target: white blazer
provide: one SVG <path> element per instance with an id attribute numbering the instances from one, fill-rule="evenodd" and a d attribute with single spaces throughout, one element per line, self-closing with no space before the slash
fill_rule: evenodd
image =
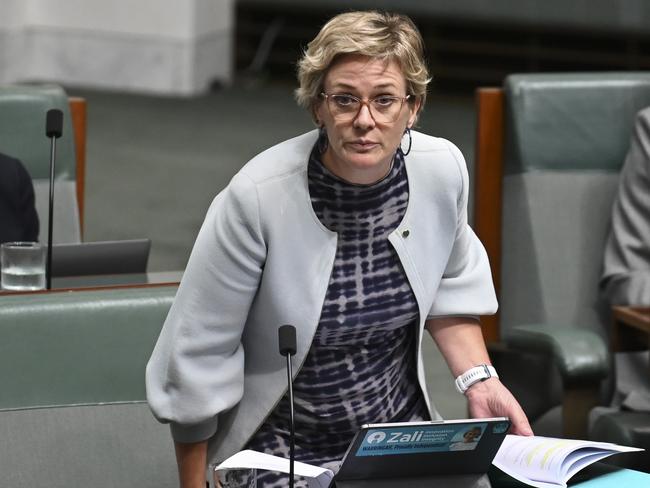
<path id="1" fill-rule="evenodd" d="M 269 148 L 246 164 L 212 203 L 196 241 L 176 297 L 149 362 L 146 375 L 147 399 L 157 419 L 171 424 L 173 439 L 186 443 L 209 439 L 209 460 L 216 463 L 243 448 L 286 391 L 285 359 L 278 354 L 277 328 L 286 323 L 297 327 L 297 347 L 294 374 L 298 373 L 308 351 L 318 323 L 335 257 L 337 234 L 324 227 L 313 211 L 308 190 L 307 171 L 309 155 L 317 139 L 316 130 Z M 417 332 L 419 385 L 428 404 L 421 351 L 425 319 L 438 316 L 493 314 L 498 306 L 485 250 L 467 223 L 468 175 L 461 152 L 448 141 L 412 131 L 412 149 L 405 159 L 409 185 L 409 203 L 402 222 L 389 238 L 398 255 L 416 299 L 420 314 Z M 440 415 L 429 405 L 433 419 Z"/>

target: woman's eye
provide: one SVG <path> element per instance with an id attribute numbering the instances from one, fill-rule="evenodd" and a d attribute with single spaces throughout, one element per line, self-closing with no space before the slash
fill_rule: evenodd
<path id="1" fill-rule="evenodd" d="M 374 99 L 374 103 L 379 106 L 383 107 L 387 107 L 394 103 L 396 101 L 394 97 L 390 97 L 386 96 L 387 97 L 379 97 Z"/>
<path id="2" fill-rule="evenodd" d="M 348 106 L 353 104 L 356 100 L 352 97 L 344 95 L 339 95 L 333 98 L 338 105 L 343 106 Z"/>

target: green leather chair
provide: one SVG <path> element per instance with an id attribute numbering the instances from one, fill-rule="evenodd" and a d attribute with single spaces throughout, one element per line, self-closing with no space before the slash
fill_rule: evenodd
<path id="1" fill-rule="evenodd" d="M 56 142 L 57 153 L 55 179 L 54 235 L 52 240 L 56 243 L 69 242 L 80 242 L 82 233 L 83 191 L 83 172 L 85 157 L 85 141 L 80 139 L 85 138 L 85 101 L 76 98 L 72 103 L 61 87 L 53 85 L 0 85 L 0 151 L 21 160 L 32 177 L 35 192 L 37 213 L 40 221 L 39 241 L 46 242 L 48 233 L 49 177 L 50 141 L 45 134 L 45 121 L 47 111 L 55 108 L 61 110 L 64 115 L 63 135 Z M 74 112 L 71 112 L 71 103 L 84 105 L 78 110 L 76 104 Z M 71 113 L 75 114 L 75 121 Z"/>
<path id="2" fill-rule="evenodd" d="M 145 367 L 175 294 L 177 286 L 150 286 L 139 288 L 0 295 L 0 450 L 1 485 L 14 488 L 31 488 L 39 486 L 62 488 L 91 486 L 95 488 L 133 487 L 144 488 L 170 488 L 178 486 L 174 450 L 168 428 L 155 420 L 146 403 L 144 381 Z"/>
<path id="3" fill-rule="evenodd" d="M 502 379 L 521 402 L 537 434 L 584 438 L 588 436 L 588 415 L 594 406 L 609 402 L 612 375 L 608 341 L 610 312 L 599 297 L 598 285 L 605 241 L 620 168 L 625 158 L 636 112 L 650 103 L 650 73 L 513 74 L 506 79 L 503 88 L 479 91 L 479 137 L 477 149 L 475 226 L 490 255 L 500 300 L 500 312 L 497 319 L 486 318 L 486 336 L 492 340 L 492 355 Z"/>

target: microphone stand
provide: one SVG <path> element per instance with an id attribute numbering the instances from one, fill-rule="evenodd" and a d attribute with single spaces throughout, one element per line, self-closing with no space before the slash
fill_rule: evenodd
<path id="1" fill-rule="evenodd" d="M 289 472 L 290 480 L 289 487 L 294 488 L 294 474 L 295 452 L 295 434 L 294 411 L 293 397 L 292 380 L 292 374 L 291 353 L 288 353 L 286 357 L 287 364 L 288 384 L 288 389 L 290 402 L 290 449 L 289 453 L 290 459 L 290 474 Z"/>
<path id="2" fill-rule="evenodd" d="M 289 488 L 294 488 L 294 480 L 295 476 L 294 472 L 295 456 L 295 434 L 294 411 L 294 401 L 292 383 L 292 371 L 291 356 L 296 353 L 296 330 L 294 326 L 290 325 L 284 325 L 279 328 L 279 346 L 280 354 L 286 357 L 286 363 L 288 386 L 289 402 L 290 406 L 289 417 L 290 428 L 289 447 L 289 459 L 290 463 L 289 478 Z"/>
<path id="3" fill-rule="evenodd" d="M 52 109 L 47 112 L 46 119 L 46 135 L 51 141 L 50 164 L 49 187 L 48 229 L 48 239 L 46 269 L 46 289 L 51 290 L 52 261 L 53 227 L 54 191 L 55 167 L 56 153 L 56 139 L 61 137 L 62 133 L 63 117 L 63 113 L 57 109 Z"/>

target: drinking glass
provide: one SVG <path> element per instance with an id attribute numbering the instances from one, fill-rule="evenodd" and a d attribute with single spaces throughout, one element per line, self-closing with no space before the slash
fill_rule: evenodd
<path id="1" fill-rule="evenodd" d="M 26 290 L 41 290 L 45 288 L 46 279 L 45 272 L 45 247 L 37 242 L 7 242 L 0 245 L 0 259 L 1 273 L 0 282 L 3 290 L 23 291 Z"/>

